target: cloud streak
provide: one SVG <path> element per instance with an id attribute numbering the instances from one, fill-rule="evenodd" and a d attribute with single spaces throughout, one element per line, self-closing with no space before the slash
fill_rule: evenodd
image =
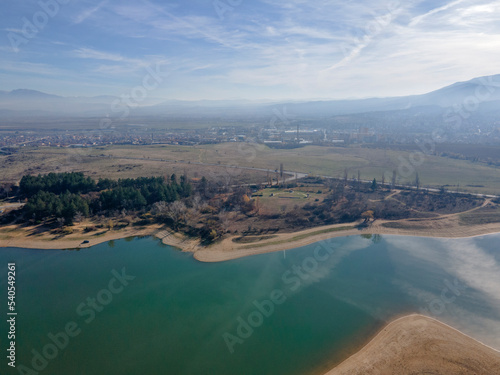
<path id="1" fill-rule="evenodd" d="M 421 22 L 425 19 L 437 13 L 445 11 L 460 4 L 464 2 L 466 0 L 457 0 L 440 7 L 436 8 L 424 14 L 420 15 L 414 17 L 408 25 L 412 27 L 415 26 Z"/>
<path id="2" fill-rule="evenodd" d="M 101 8 L 107 4 L 109 0 L 103 0 L 96 6 L 86 10 L 81 13 L 75 18 L 74 23 L 75 24 L 79 24 L 85 21 L 87 18 L 91 17 L 94 13 L 98 12 Z"/>
<path id="3" fill-rule="evenodd" d="M 382 0 L 353 2 L 292 0 L 285 3 L 275 0 L 244 2 L 234 8 L 221 21 L 211 2 L 161 3 L 157 0 L 125 0 L 117 2 L 87 0 L 84 7 L 65 7 L 70 23 L 63 17 L 54 17 L 48 27 L 18 54 L 9 56 L 20 63 L 43 63 L 61 70 L 78 70 L 78 76 L 101 74 L 100 79 L 106 80 L 105 73 L 109 72 L 114 84 L 122 76 L 123 86 L 128 82 L 130 73 L 157 59 L 170 62 L 181 69 L 183 61 L 189 61 L 189 68 L 209 66 L 207 69 L 182 69 L 177 76 L 178 92 L 184 91 L 183 81 L 192 85 L 191 99 L 203 99 L 200 93 L 210 93 L 210 98 L 226 99 L 230 97 L 284 99 L 332 98 L 403 95 L 424 93 L 445 85 L 479 76 L 498 73 L 497 62 L 500 58 L 500 4 L 477 0 L 457 0 L 438 7 L 419 0 L 389 4 Z M 4 16 L 4 32 L 22 32 L 19 23 L 8 22 L 26 16 L 26 8 L 15 5 Z M 30 82 L 21 80 L 20 85 L 28 88 Z M 57 93 L 55 88 L 35 88 Z M 0 41 L 0 50 L 10 47 Z"/>

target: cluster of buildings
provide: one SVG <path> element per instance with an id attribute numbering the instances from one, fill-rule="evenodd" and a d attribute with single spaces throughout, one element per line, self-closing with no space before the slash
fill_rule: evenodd
<path id="1" fill-rule="evenodd" d="M 120 129 L 85 131 L 22 131 L 0 132 L 0 151 L 6 152 L 11 147 L 39 146 L 44 147 L 91 147 L 118 144 L 146 145 L 157 144 L 188 145 L 224 143 L 229 142 L 257 142 L 266 144 L 272 147 L 294 147 L 307 144 L 336 145 L 361 144 L 410 144 L 415 142 L 415 135 L 406 132 L 390 133 L 382 133 L 371 128 L 362 126 L 357 129 L 334 129 L 327 127 L 300 126 L 274 127 L 253 125 L 249 126 L 215 126 L 199 129 L 160 130 L 142 125 Z M 474 134 L 455 134 L 452 142 L 461 143 L 483 143 L 500 142 L 500 130 L 493 134 L 482 134 L 478 131 Z"/>

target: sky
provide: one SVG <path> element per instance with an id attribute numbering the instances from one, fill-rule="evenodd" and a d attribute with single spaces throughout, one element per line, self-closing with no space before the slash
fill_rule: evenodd
<path id="1" fill-rule="evenodd" d="M 168 99 L 191 100 L 206 99 L 299 100 L 383 97 L 425 93 L 459 81 L 500 73 L 500 2 L 473 0 L 438 1 L 320 0 L 96 0 L 3 0 L 0 20 L 0 90 L 32 89 L 63 96 L 119 95 L 147 85 L 147 96 Z"/>

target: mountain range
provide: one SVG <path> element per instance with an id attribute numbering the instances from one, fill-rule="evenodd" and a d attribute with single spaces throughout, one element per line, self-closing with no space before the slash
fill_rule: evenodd
<path id="1" fill-rule="evenodd" d="M 65 97 L 27 89 L 19 89 L 8 92 L 0 90 L 0 114 L 3 120 L 11 118 L 37 118 L 41 116 L 98 117 L 106 116 L 113 117 L 125 116 L 136 117 L 155 116 L 159 117 L 198 118 L 217 118 L 268 117 L 278 110 L 286 108 L 286 112 L 298 118 L 327 118 L 333 116 L 390 111 L 405 111 L 419 109 L 419 111 L 430 112 L 452 107 L 455 111 L 490 111 L 500 108 L 500 74 L 496 75 L 481 77 L 462 82 L 458 82 L 426 94 L 396 97 L 341 100 L 330 100 L 295 102 L 248 101 L 244 100 L 215 100 L 185 101 L 175 100 L 163 101 L 157 98 L 147 98 L 137 106 L 129 107 L 120 97 L 110 96 L 78 97 Z"/>

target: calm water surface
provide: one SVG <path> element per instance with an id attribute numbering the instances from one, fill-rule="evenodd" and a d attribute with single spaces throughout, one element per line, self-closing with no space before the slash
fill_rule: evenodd
<path id="1" fill-rule="evenodd" d="M 41 374 L 62 375 L 188 374 L 249 375 L 278 374 L 297 375 L 321 373 L 357 348 L 384 323 L 398 315 L 416 311 L 425 312 L 500 350 L 500 234 L 473 238 L 451 240 L 395 236 L 337 238 L 297 249 L 214 264 L 199 263 L 189 254 L 182 253 L 151 238 L 120 240 L 78 251 L 55 251 L 0 248 L 2 315 L 7 316 L 7 262 L 16 262 L 16 305 L 18 314 L 16 318 L 16 369 L 10 369 L 2 359 L 0 374 L 19 374 L 22 365 Z M 0 337 L 2 353 L 7 353 L 7 322 L 2 318 Z M 74 336 L 60 335 L 66 328 Z"/>

